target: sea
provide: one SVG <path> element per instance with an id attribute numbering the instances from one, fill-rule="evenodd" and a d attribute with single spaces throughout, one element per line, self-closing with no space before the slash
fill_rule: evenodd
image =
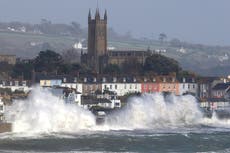
<path id="1" fill-rule="evenodd" d="M 12 132 L 0 134 L 0 152 L 7 153 L 53 153 L 57 152 L 62 153 L 102 153 L 118 152 L 125 153 L 153 153 L 164 152 L 185 153 L 194 152 L 207 153 L 224 152 L 222 153 L 230 152 L 230 118 L 219 119 L 215 113 L 211 117 L 206 117 L 195 98 L 189 95 L 181 96 L 170 95 L 165 97 L 161 94 L 144 94 L 138 97 L 132 97 L 128 100 L 127 105 L 123 108 L 106 116 L 104 124 L 97 125 L 95 116 L 91 112 L 80 107 L 74 104 L 67 104 L 59 98 L 54 96 L 47 90 L 39 88 L 35 88 L 27 100 L 18 100 L 14 101 L 12 106 L 7 107 L 6 112 L 6 120 L 14 125 Z"/>

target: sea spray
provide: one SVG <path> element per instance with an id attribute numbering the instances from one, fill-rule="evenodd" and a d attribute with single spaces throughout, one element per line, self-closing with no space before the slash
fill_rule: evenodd
<path id="1" fill-rule="evenodd" d="M 10 106 L 6 114 L 7 120 L 13 123 L 13 132 L 32 133 L 44 133 L 63 132 L 78 133 L 83 130 L 90 131 L 126 130 L 143 129 L 166 129 L 170 130 L 172 128 L 195 127 L 200 125 L 204 125 L 220 127 L 230 127 L 230 120 L 219 120 L 214 114 L 212 118 L 207 118 L 203 117 L 203 114 L 198 105 L 198 103 L 194 97 L 189 95 L 183 96 L 179 96 L 171 95 L 165 96 L 162 94 L 157 93 L 153 94 L 144 94 L 138 97 L 133 97 L 129 99 L 126 106 L 120 110 L 107 116 L 104 125 L 96 125 L 95 120 L 95 116 L 88 110 L 86 110 L 74 104 L 65 104 L 63 100 L 55 96 L 48 90 L 37 87 L 32 90 L 32 92 L 27 100 L 18 100 L 14 101 L 12 106 Z"/>
<path id="2" fill-rule="evenodd" d="M 139 97 L 132 97 L 128 102 L 127 106 L 122 110 L 117 113 L 113 114 L 107 118 L 106 124 L 110 127 L 116 129 L 116 128 L 125 129 L 145 129 L 166 128 L 179 127 L 183 126 L 192 125 L 198 124 L 203 117 L 203 115 L 199 108 L 195 98 L 189 95 L 183 96 L 176 96 L 172 95 L 165 97 L 161 94 L 144 94 Z"/>
<path id="3" fill-rule="evenodd" d="M 8 110 L 6 114 L 7 119 L 13 123 L 13 132 L 43 132 L 47 133 L 52 132 L 76 132 L 79 130 L 88 130 L 95 126 L 95 118 L 93 114 L 89 111 L 82 108 L 74 104 L 65 104 L 63 100 L 51 94 L 48 90 L 37 87 L 32 90 L 32 92 L 27 100 L 18 100 L 14 101 L 12 106 Z"/>

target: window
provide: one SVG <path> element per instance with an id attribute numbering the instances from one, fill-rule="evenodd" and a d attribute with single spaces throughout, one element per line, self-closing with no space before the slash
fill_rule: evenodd
<path id="1" fill-rule="evenodd" d="M 188 84 L 188 89 L 190 89 L 190 84 Z"/>
<path id="2" fill-rule="evenodd" d="M 183 90 L 185 88 L 185 84 L 183 84 Z"/>
<path id="3" fill-rule="evenodd" d="M 137 89 L 137 85 L 135 85 L 135 89 Z"/>
<path id="4" fill-rule="evenodd" d="M 195 84 L 193 84 L 193 89 L 195 89 Z"/>
<path id="5" fill-rule="evenodd" d="M 110 85 L 110 89 L 112 89 L 112 85 Z"/>
<path id="6" fill-rule="evenodd" d="M 117 85 L 115 85 L 115 89 L 117 89 Z"/>
<path id="7" fill-rule="evenodd" d="M 107 87 L 108 86 L 104 85 L 104 89 L 107 89 Z"/>
<path id="8" fill-rule="evenodd" d="M 130 85 L 130 89 L 132 89 L 132 85 Z"/>

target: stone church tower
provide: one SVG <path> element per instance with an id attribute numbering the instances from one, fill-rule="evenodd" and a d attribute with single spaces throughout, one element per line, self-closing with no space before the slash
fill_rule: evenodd
<path id="1" fill-rule="evenodd" d="M 93 19 L 92 20 L 91 11 L 89 11 L 88 20 L 88 47 L 87 62 L 90 67 L 93 68 L 96 73 L 100 73 L 102 68 L 104 67 L 102 66 L 107 64 L 107 63 L 106 57 L 108 56 L 107 45 L 107 12 L 105 11 L 103 20 L 102 18 L 101 20 L 99 9 L 97 9 L 95 14 L 95 18 Z"/>

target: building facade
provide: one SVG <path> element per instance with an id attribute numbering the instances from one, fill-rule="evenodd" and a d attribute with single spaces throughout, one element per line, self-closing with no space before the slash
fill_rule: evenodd
<path id="1" fill-rule="evenodd" d="M 16 56 L 14 55 L 0 55 L 0 62 L 5 62 L 9 64 L 14 65 L 16 64 Z"/>
<path id="2" fill-rule="evenodd" d="M 81 57 L 81 62 L 85 64 L 94 70 L 95 73 L 100 73 L 102 68 L 108 63 L 107 59 L 108 55 L 107 46 L 107 12 L 105 11 L 103 20 L 102 18 L 101 20 L 99 9 L 97 9 L 95 14 L 95 18 L 92 18 L 91 13 L 91 11 L 89 11 L 88 20 L 88 53 L 86 54 L 82 54 Z"/>
<path id="3" fill-rule="evenodd" d="M 191 94 L 197 97 L 198 95 L 198 85 L 195 81 L 195 78 L 183 78 L 178 82 L 180 82 L 179 85 L 179 92 L 180 90 L 179 94 L 182 95 L 187 94 Z"/>
<path id="4" fill-rule="evenodd" d="M 120 66 L 121 66 L 126 63 L 131 61 L 133 62 L 135 61 L 139 63 L 144 64 L 146 58 L 149 56 L 150 52 L 146 51 L 130 50 L 108 50 L 107 47 L 107 13 L 105 10 L 104 17 L 103 19 L 102 19 L 99 12 L 99 9 L 97 9 L 95 14 L 95 18 L 92 18 L 91 11 L 89 11 L 88 20 L 88 51 L 89 52 L 85 53 L 82 52 L 81 59 L 81 64 L 85 64 L 89 67 L 96 73 L 102 73 L 103 69 L 104 68 L 109 64 L 116 64 Z"/>

